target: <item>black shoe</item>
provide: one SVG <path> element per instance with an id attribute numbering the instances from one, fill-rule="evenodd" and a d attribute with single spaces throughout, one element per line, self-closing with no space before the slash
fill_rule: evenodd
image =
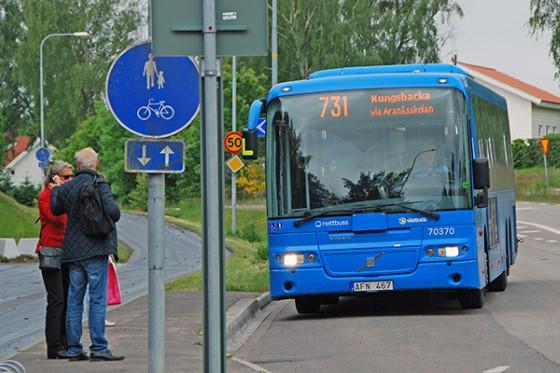
<path id="1" fill-rule="evenodd" d="M 84 351 L 80 351 L 77 355 L 73 355 L 69 356 L 69 361 L 82 361 L 89 360 L 89 356 Z"/>
<path id="2" fill-rule="evenodd" d="M 70 357 L 70 355 L 65 350 L 61 350 L 57 352 L 52 354 L 48 354 L 48 359 L 69 359 Z"/>
<path id="3" fill-rule="evenodd" d="M 107 351 L 99 352 L 93 352 L 93 350 L 90 354 L 90 361 L 117 361 L 124 360 L 125 356 L 115 355 L 109 350 L 105 350 Z"/>

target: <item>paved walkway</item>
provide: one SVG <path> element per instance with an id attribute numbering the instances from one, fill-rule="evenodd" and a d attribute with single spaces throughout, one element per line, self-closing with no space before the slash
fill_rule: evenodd
<path id="1" fill-rule="evenodd" d="M 46 344 L 42 342 L 25 351 L 20 352 L 10 358 L 23 364 L 28 373 L 38 372 L 49 373 L 74 373 L 89 372 L 93 373 L 108 372 L 126 372 L 135 373 L 148 371 L 148 299 L 146 295 L 136 300 L 112 310 L 108 314 L 107 319 L 116 322 L 116 326 L 106 329 L 111 349 L 116 353 L 124 355 L 126 359 L 120 362 L 92 362 L 88 361 L 72 362 L 61 360 L 46 360 Z M 166 372 L 203 372 L 203 337 L 202 335 L 203 297 L 202 292 L 166 292 Z M 255 297 L 255 293 L 227 292 L 226 297 L 226 304 L 228 308 L 235 303 L 239 304 Z M 254 372 L 254 371 L 228 358 L 227 365 L 227 372 Z M 86 327 L 82 341 L 86 351 L 89 344 L 88 330 Z"/>
<path id="2" fill-rule="evenodd" d="M 32 264 L 0 264 L 0 271 L 0 345 L 0 359 L 32 344 L 43 337 L 46 297 L 43 282 L 36 263 Z M 127 264 L 118 264 L 118 270 L 121 288 L 124 300 L 129 301 L 146 294 L 148 290 L 147 239 L 147 221 L 146 217 L 129 214 L 123 214 L 118 224 L 118 238 L 135 250 Z M 202 241 L 198 235 L 170 224 L 166 224 L 166 231 L 165 276 L 167 281 L 182 275 L 200 270 L 202 261 Z"/>

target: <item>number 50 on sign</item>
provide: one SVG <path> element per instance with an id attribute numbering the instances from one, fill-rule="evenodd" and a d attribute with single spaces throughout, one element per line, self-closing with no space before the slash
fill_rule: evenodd
<path id="1" fill-rule="evenodd" d="M 243 136 L 241 132 L 237 131 L 230 131 L 232 132 L 228 132 L 224 138 L 224 146 L 226 151 L 232 154 L 237 154 L 241 152 L 242 151 L 243 143 Z"/>

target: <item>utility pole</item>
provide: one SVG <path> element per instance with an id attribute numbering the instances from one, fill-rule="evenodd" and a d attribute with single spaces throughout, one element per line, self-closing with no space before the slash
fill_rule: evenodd
<path id="1" fill-rule="evenodd" d="M 204 283 L 204 350 L 204 373 L 211 373 L 225 372 L 226 339 L 225 332 L 224 280 L 223 193 L 223 152 L 222 148 L 223 130 L 220 126 L 218 96 L 218 78 L 220 74 L 216 50 L 216 5 L 215 0 L 203 0 L 202 6 L 203 26 L 203 49 L 204 55 L 202 72 L 203 80 L 203 112 L 202 143 L 203 203 L 203 219 Z"/>
<path id="2" fill-rule="evenodd" d="M 236 73 L 237 57 L 233 55 L 232 60 L 232 131 L 236 131 L 236 113 L 237 109 L 236 100 Z M 236 212 L 237 208 L 236 204 L 237 202 L 236 173 L 232 171 L 231 182 L 231 187 L 232 193 L 231 197 L 232 211 L 232 233 L 235 234 L 237 230 L 236 217 Z"/>
<path id="3" fill-rule="evenodd" d="M 271 81 L 273 86 L 277 84 L 278 80 L 278 58 L 277 35 L 277 0 L 272 0 L 272 31 L 271 35 L 272 39 L 271 44 L 271 59 L 272 77 Z"/>

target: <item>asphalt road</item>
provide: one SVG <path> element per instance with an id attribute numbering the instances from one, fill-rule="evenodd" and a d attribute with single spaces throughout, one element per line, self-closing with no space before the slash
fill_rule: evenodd
<path id="1" fill-rule="evenodd" d="M 46 303 L 46 295 L 40 272 L 35 264 L 19 264 L 15 265 L 1 264 L 0 269 L 0 335 L 0 359 L 32 344 L 44 337 L 44 315 Z M 119 239 L 135 250 L 127 264 L 118 265 L 118 273 L 124 302 L 128 302 L 147 293 L 148 286 L 147 245 L 147 221 L 145 217 L 127 214 L 123 215 L 117 226 Z M 202 262 L 202 241 L 198 235 L 171 225 L 166 225 L 166 251 L 165 274 L 167 280 L 199 270 Z"/>
<path id="2" fill-rule="evenodd" d="M 457 301 L 437 294 L 394 294 L 362 298 L 344 298 L 338 305 L 323 307 L 320 315 L 306 316 L 298 315 L 292 301 L 273 302 L 266 310 L 268 314 L 260 317 L 265 320 L 234 355 L 271 372 L 444 372 L 511 373 L 560 372 L 560 206 L 519 202 L 518 207 L 518 235 L 525 240 L 521 245 L 517 263 L 513 266 L 507 290 L 502 293 L 487 293 L 485 306 L 479 310 L 462 310 Z"/>

